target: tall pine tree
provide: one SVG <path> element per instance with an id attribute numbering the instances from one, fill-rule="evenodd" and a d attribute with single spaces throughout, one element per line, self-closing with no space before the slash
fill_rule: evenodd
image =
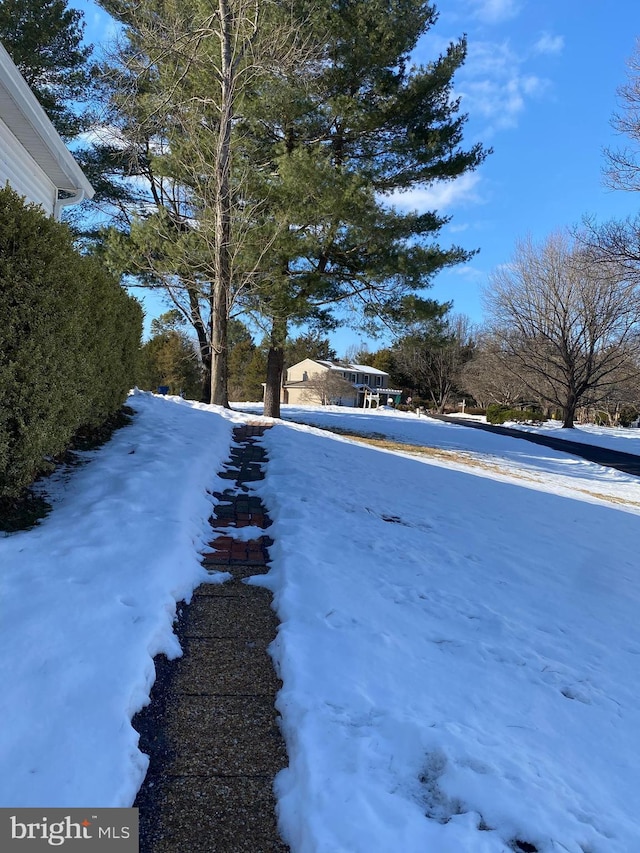
<path id="1" fill-rule="evenodd" d="M 265 219 L 276 235 L 246 304 L 271 319 L 271 346 L 269 352 L 265 414 L 278 416 L 285 343 L 291 324 L 314 322 L 326 329 L 340 320 L 336 309 L 343 305 L 362 326 L 394 310 L 405 295 L 423 291 L 441 268 L 462 262 L 474 254 L 456 247 L 442 248 L 434 239 L 448 219 L 432 211 L 422 214 L 400 212 L 385 201 L 385 195 L 453 179 L 478 166 L 488 154 L 479 143 L 466 150 L 461 147 L 465 119 L 452 95 L 452 80 L 467 55 L 465 39 L 449 46 L 445 54 L 426 66 L 410 66 L 410 53 L 436 21 L 435 6 L 422 0 L 344 0 L 335 2 L 301 4 L 317 42 L 322 45 L 321 61 L 310 62 L 301 86 L 301 76 L 266 80 L 264 89 L 256 99 L 253 129 L 254 161 L 269 164 L 269 169 L 259 174 L 268 186 L 260 191 L 272 200 Z"/>

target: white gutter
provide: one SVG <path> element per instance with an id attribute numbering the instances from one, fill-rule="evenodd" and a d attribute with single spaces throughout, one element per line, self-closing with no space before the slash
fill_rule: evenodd
<path id="1" fill-rule="evenodd" d="M 69 204 L 77 203 L 85 198 L 92 198 L 95 191 L 59 135 L 32 91 L 22 76 L 4 47 L 0 43 L 0 105 L 2 118 L 15 136 L 32 157 L 49 177 L 57 188 L 71 195 L 56 202 L 56 208 Z"/>
<path id="2" fill-rule="evenodd" d="M 54 218 L 59 221 L 63 207 L 77 204 L 82 202 L 86 198 L 91 198 L 94 192 L 92 187 L 91 197 L 87 195 L 84 189 L 80 189 L 74 194 L 70 194 L 64 197 L 58 197 L 54 206 Z"/>

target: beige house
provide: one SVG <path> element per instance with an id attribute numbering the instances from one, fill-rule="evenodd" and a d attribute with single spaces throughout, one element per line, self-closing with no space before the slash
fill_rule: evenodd
<path id="1" fill-rule="evenodd" d="M 288 369 L 285 382 L 282 389 L 281 402 L 293 404 L 330 404 L 364 408 L 400 402 L 401 390 L 389 388 L 389 374 L 367 365 L 320 360 L 307 358 Z"/>
<path id="2" fill-rule="evenodd" d="M 44 110 L 4 48 L 0 43 L 0 187 L 4 187 L 7 183 L 29 202 L 39 204 L 47 214 L 58 219 L 64 206 L 77 203 L 94 195 L 93 188 L 50 121 Z"/>

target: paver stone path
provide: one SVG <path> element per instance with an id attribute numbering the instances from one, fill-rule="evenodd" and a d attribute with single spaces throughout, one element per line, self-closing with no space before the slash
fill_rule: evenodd
<path id="1" fill-rule="evenodd" d="M 163 657 L 156 659 L 156 678 L 149 706 L 134 718 L 133 724 L 140 733 L 140 748 L 150 756 L 150 766 L 134 805 L 140 808 L 140 853 L 285 853 L 289 849 L 278 836 L 272 785 L 275 774 L 288 763 L 273 703 L 280 684 L 266 649 L 276 634 L 277 619 L 270 605 L 271 593 L 263 588 L 244 584 L 241 579 L 268 571 L 268 548 L 273 542 L 266 533 L 250 541 L 235 540 L 232 529 L 253 526 L 265 531 L 271 523 L 259 497 L 251 493 L 246 484 L 262 478 L 266 455 L 258 440 L 267 426 L 250 424 L 235 428 L 230 462 L 219 476 L 229 481 L 229 488 L 213 496 L 219 500 L 210 524 L 220 533 L 211 541 L 211 551 L 203 556 L 203 565 L 213 571 L 229 571 L 234 579 L 222 585 L 204 584 L 195 591 L 191 604 L 180 609 L 176 630 L 184 655 L 171 663 Z"/>

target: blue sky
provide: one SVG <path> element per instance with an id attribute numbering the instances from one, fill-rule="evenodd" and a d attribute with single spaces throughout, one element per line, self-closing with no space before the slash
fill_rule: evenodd
<path id="1" fill-rule="evenodd" d="M 418 59 L 429 57 L 426 52 L 466 32 L 468 39 L 468 60 L 456 79 L 456 92 L 462 97 L 462 108 L 469 116 L 466 141 L 493 147 L 494 152 L 477 171 L 452 184 L 433 188 L 415 200 L 453 216 L 445 235 L 466 248 L 480 248 L 480 252 L 469 264 L 439 274 L 431 293 L 436 299 L 454 299 L 454 310 L 468 314 L 475 323 L 483 319 L 481 292 L 492 270 L 510 259 L 517 240 L 530 235 L 536 242 L 559 228 L 579 224 L 585 213 L 603 219 L 626 216 L 640 210 L 639 196 L 609 189 L 603 183 L 604 148 L 622 146 L 625 140 L 611 129 L 611 116 L 620 107 L 616 89 L 626 81 L 627 63 L 640 36 L 640 4 L 635 0 L 483 0 L 444 0 L 439 5 L 440 19 L 416 54 Z"/>
<path id="2" fill-rule="evenodd" d="M 416 50 L 415 61 L 426 61 L 466 32 L 469 58 L 455 79 L 455 93 L 462 98 L 462 110 L 469 115 L 464 144 L 482 143 L 495 149 L 479 170 L 455 182 L 417 191 L 400 202 L 413 210 L 435 209 L 453 218 L 442 234 L 442 244 L 455 242 L 469 249 L 481 249 L 469 264 L 439 274 L 429 295 L 442 301 L 454 300 L 454 310 L 468 315 L 474 323 L 483 317 L 481 294 L 493 269 L 510 260 L 517 240 L 529 236 L 538 241 L 557 229 L 578 224 L 585 214 L 602 219 L 624 217 L 640 210 L 640 196 L 607 188 L 603 182 L 604 148 L 626 144 L 611 127 L 611 116 L 620 107 L 616 89 L 626 81 L 627 63 L 640 36 L 640 3 L 635 0 L 435 0 L 441 17 Z M 107 18 L 90 0 L 72 0 L 70 4 L 85 11 L 88 40 L 98 43 L 108 35 Z M 331 337 L 339 355 L 359 338 L 354 331 L 344 329 Z M 148 303 L 149 313 L 165 310 Z"/>

